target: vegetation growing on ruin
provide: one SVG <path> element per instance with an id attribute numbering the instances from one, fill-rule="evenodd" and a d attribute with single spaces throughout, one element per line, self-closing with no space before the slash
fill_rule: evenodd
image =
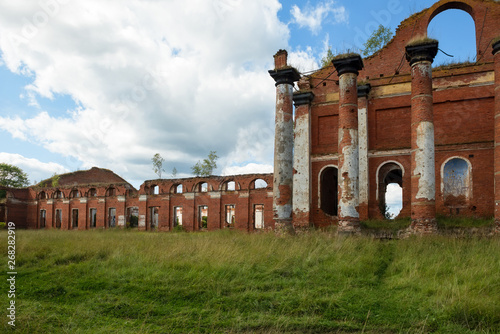
<path id="1" fill-rule="evenodd" d="M 276 237 L 273 233 L 248 234 L 225 230 L 207 233 L 155 233 L 124 230 L 88 231 L 17 231 L 16 332 L 21 333 L 349 333 L 481 333 L 496 332 L 500 324 L 500 238 L 453 238 L 437 236 L 381 241 L 363 237 L 343 238 L 327 232 L 313 232 L 296 236 Z M 7 263 L 6 234 L 4 230 L 0 235 L 3 262 Z M 0 298 L 2 305 L 7 305 L 7 293 Z M 2 321 L 1 330 L 7 331 L 7 321 Z"/>
<path id="2" fill-rule="evenodd" d="M 380 26 L 373 32 L 364 45 L 364 49 L 362 53 L 365 57 L 373 54 L 383 48 L 392 39 L 393 35 L 391 29 L 382 25 L 378 25 Z"/>
<path id="3" fill-rule="evenodd" d="M 426 35 L 418 35 L 414 37 L 408 42 L 407 46 L 412 46 L 423 45 L 427 44 L 438 43 L 438 40 L 431 38 Z"/>

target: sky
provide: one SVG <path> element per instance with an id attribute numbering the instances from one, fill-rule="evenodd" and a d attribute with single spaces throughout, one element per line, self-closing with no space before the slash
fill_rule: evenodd
<path id="1" fill-rule="evenodd" d="M 48 178 L 54 174 L 88 169 L 94 166 L 111 169 L 137 187 L 145 180 L 158 178 L 152 168 L 151 158 L 158 152 L 165 160 L 163 177 L 169 177 L 175 166 L 179 177 L 191 177 L 190 167 L 213 151 L 219 156 L 216 174 L 223 175 L 273 171 L 275 87 L 267 71 L 273 68 L 273 55 L 280 49 L 288 50 L 290 63 L 302 72 L 318 69 L 320 61 L 330 47 L 334 53 L 360 49 L 380 23 L 394 31 L 402 20 L 435 3 L 431 0 L 323 0 L 317 1 L 251 0 L 27 0 L 0 2 L 0 161 L 20 166 L 27 173 L 32 183 Z M 455 10 L 439 14 L 429 25 L 429 35 L 440 40 L 440 48 L 462 60 L 474 58 L 474 23 L 467 13 Z M 450 61 L 441 53 L 435 62 Z"/>

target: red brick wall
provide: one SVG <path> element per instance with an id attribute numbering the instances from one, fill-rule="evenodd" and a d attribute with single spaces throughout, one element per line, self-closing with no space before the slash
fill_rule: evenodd
<path id="1" fill-rule="evenodd" d="M 358 82 L 369 83 L 372 89 L 368 97 L 369 186 L 369 215 L 372 219 L 381 217 L 377 199 L 377 168 L 386 161 L 395 161 L 403 165 L 405 172 L 403 179 L 403 210 L 400 216 L 409 216 L 411 212 L 410 152 L 411 116 L 411 78 L 409 63 L 403 57 L 406 45 L 413 36 L 425 34 L 429 23 L 435 15 L 446 9 L 458 8 L 469 12 L 476 23 L 477 50 L 479 63 L 433 69 L 433 89 L 436 156 L 436 208 L 438 214 L 450 214 L 450 208 L 445 206 L 441 189 L 441 165 L 450 157 L 463 157 L 469 160 L 472 166 L 472 195 L 468 207 L 460 209 L 460 214 L 487 217 L 492 217 L 494 208 L 493 166 L 494 116 L 494 66 L 491 51 L 491 40 L 500 34 L 500 4 L 487 0 L 464 0 L 460 1 L 442 0 L 428 9 L 413 15 L 401 23 L 393 40 L 379 52 L 363 60 L 364 68 L 359 75 Z M 338 76 L 331 65 L 311 75 L 310 80 L 315 97 L 311 106 L 312 184 L 312 215 L 315 226 L 324 226 L 336 223 L 336 218 L 327 216 L 319 207 L 319 173 L 325 165 L 337 165 L 336 156 L 338 149 Z M 401 68 L 396 72 L 401 63 Z"/>

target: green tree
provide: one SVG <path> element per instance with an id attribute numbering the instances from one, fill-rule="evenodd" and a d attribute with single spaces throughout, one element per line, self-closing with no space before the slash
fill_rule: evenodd
<path id="1" fill-rule="evenodd" d="M 322 69 L 324 67 L 330 66 L 332 61 L 334 57 L 334 55 L 331 49 L 331 47 L 329 47 L 327 51 L 327 53 L 321 60 L 321 65 Z"/>
<path id="2" fill-rule="evenodd" d="M 51 186 L 54 187 L 58 187 L 59 185 L 60 176 L 55 173 L 54 174 L 51 179 Z"/>
<path id="3" fill-rule="evenodd" d="M 198 161 L 195 165 L 191 167 L 192 173 L 197 176 L 202 176 L 206 177 L 212 175 L 213 170 L 217 168 L 216 159 L 217 161 L 218 157 L 216 154 L 216 151 L 211 151 L 208 156 L 208 157 L 203 160 L 203 162 Z"/>
<path id="4" fill-rule="evenodd" d="M 0 185 L 3 186 L 15 188 L 20 188 L 28 186 L 29 182 L 27 174 L 20 168 L 16 166 L 10 164 L 4 163 L 0 163 Z M 0 190 L 0 198 L 5 198 L 6 194 L 6 190 Z"/>
<path id="5" fill-rule="evenodd" d="M 172 178 L 176 178 L 178 172 L 175 166 L 172 171 Z"/>
<path id="6" fill-rule="evenodd" d="M 388 28 L 383 26 L 384 25 L 379 25 L 378 29 L 373 32 L 364 45 L 364 49 L 362 52 L 363 56 L 368 56 L 376 52 L 386 45 L 391 39 L 393 35 L 392 31 Z"/>
<path id="7" fill-rule="evenodd" d="M 152 159 L 153 166 L 153 170 L 159 177 L 161 179 L 162 172 L 166 171 L 163 168 L 163 164 L 165 160 L 163 159 L 159 153 L 156 153 Z"/>

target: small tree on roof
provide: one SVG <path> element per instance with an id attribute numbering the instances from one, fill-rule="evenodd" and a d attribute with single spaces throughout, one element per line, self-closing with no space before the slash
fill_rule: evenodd
<path id="1" fill-rule="evenodd" d="M 368 56 L 376 52 L 385 46 L 392 38 L 393 34 L 390 28 L 379 25 L 378 29 L 373 32 L 364 45 L 365 49 L 362 52 L 363 56 Z"/>
<path id="2" fill-rule="evenodd" d="M 161 180 L 162 171 L 163 173 L 164 171 L 163 166 L 164 160 L 159 153 L 156 153 L 152 159 L 153 167 L 154 172 L 158 175 Z"/>
<path id="3" fill-rule="evenodd" d="M 213 170 L 217 168 L 216 159 L 217 161 L 218 157 L 216 154 L 216 151 L 211 151 L 208 156 L 208 157 L 203 160 L 203 163 L 199 161 L 193 166 L 192 165 L 191 169 L 194 175 L 198 176 L 202 176 L 206 177 L 212 175 Z"/>

